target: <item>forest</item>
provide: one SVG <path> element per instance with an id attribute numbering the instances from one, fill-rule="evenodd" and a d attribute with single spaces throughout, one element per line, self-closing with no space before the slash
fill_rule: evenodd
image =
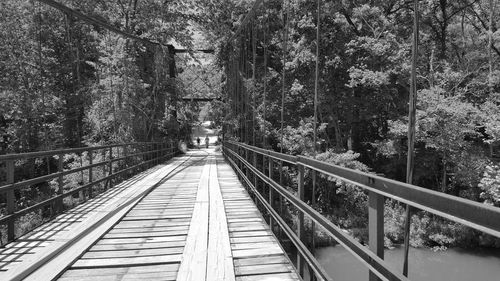
<path id="1" fill-rule="evenodd" d="M 115 0 L 58 1 L 84 14 L 104 22 L 127 33 L 159 44 L 151 44 L 125 37 L 96 25 L 89 24 L 35 0 L 5 0 L 0 3 L 0 154 L 15 153 L 136 141 L 189 141 L 191 127 L 198 119 L 200 105 L 180 101 L 181 97 L 207 95 L 221 98 L 209 104 L 210 116 L 231 138 L 295 155 L 305 155 L 342 166 L 378 174 L 404 182 L 406 174 L 408 113 L 413 17 L 413 0 L 321 0 L 319 37 L 317 41 L 316 0 L 265 0 L 250 24 L 242 26 L 241 22 L 254 3 L 250 0 Z M 495 0 L 421 0 L 420 5 L 420 29 L 418 45 L 416 151 L 414 184 L 423 187 L 500 207 L 500 30 L 500 3 Z M 347 184 L 322 177 L 318 184 L 316 208 L 361 240 L 366 238 L 366 193 Z M 450 247 L 500 247 L 500 241 L 462 226 L 424 212 L 417 212 L 412 216 L 411 246 Z M 237 49 L 231 34 L 241 26 L 244 39 L 238 48 L 249 50 L 239 59 L 257 69 L 254 77 L 249 71 L 239 74 L 252 100 L 255 116 L 252 128 L 240 125 L 242 117 L 225 103 L 230 96 L 229 71 L 232 50 Z M 385 215 L 386 246 L 401 243 L 403 239 L 404 206 L 387 199 Z M 210 67 L 188 63 L 197 55 L 191 52 L 184 60 L 168 46 L 183 49 L 215 49 L 214 64 Z M 319 63 L 317 142 L 313 140 L 315 72 L 316 59 Z M 233 132 L 247 130 L 243 135 L 254 134 L 255 143 Z M 210 91 L 199 93 L 208 83 Z M 251 58 L 254 43 L 256 59 Z M 176 71 L 170 69 L 175 59 Z"/>

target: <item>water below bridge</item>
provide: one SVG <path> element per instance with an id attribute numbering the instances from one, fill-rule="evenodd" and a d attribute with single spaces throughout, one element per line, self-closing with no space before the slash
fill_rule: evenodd
<path id="1" fill-rule="evenodd" d="M 500 280 L 500 250 L 470 249 L 450 249 L 435 252 L 430 249 L 421 248 L 417 249 L 410 249 L 409 279 L 413 281 L 426 281 L 430 280 L 449 281 L 469 281 L 473 280 L 482 281 L 495 281 Z M 353 281 L 368 280 L 368 272 L 365 266 L 360 262 L 349 252 L 341 246 L 335 246 L 318 249 L 316 255 L 319 261 L 334 280 Z M 385 259 L 391 267 L 397 270 L 401 270 L 403 261 L 403 248 L 397 248 L 385 251 Z"/>

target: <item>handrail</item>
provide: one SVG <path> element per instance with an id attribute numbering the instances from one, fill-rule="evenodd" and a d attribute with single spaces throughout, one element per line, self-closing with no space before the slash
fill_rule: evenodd
<path id="1" fill-rule="evenodd" d="M 97 146 L 93 146 L 74 148 L 53 150 L 32 152 L 19 153 L 15 153 L 0 155 L 0 161 L 15 160 L 19 160 L 38 157 L 47 157 L 62 154 L 79 153 L 87 151 L 91 151 L 112 148 L 135 145 L 156 144 L 165 144 L 161 142 L 135 142 L 133 143 L 113 144 L 109 145 Z"/>
<path id="2" fill-rule="evenodd" d="M 104 188 L 112 187 L 113 183 L 136 170 L 150 167 L 174 156 L 179 152 L 177 147 L 160 142 L 137 142 L 135 143 L 128 143 L 46 151 L 0 155 L 0 163 L 5 163 L 5 169 L 7 177 L 6 183 L 0 184 L 0 194 L 6 194 L 6 214 L 0 217 L 0 225 L 7 225 L 7 243 L 15 239 L 15 220 L 28 213 L 37 211 L 45 207 L 50 206 L 56 215 L 64 211 L 63 199 L 78 193 L 80 198 L 84 201 L 93 197 L 94 186 L 104 183 Z M 50 198 L 18 210 L 14 192 L 18 189 L 49 181 L 57 179 L 58 192 Z M 55 171 L 33 178 L 15 182 L 15 163 L 19 160 L 46 158 L 57 156 L 58 167 Z M 64 169 L 64 155 L 81 153 L 86 151 L 85 159 L 89 164 L 71 169 Z M 87 177 L 83 185 L 73 187 L 69 190 L 65 191 L 64 177 L 76 173 L 82 173 L 83 179 L 83 171 L 87 171 Z M 99 152 L 99 162 L 93 162 Z M 96 170 L 100 171 L 101 176 L 97 179 Z M 83 161 L 84 155 L 79 155 Z M 0 240 L 0 246 L 4 242 Z"/>
<path id="3" fill-rule="evenodd" d="M 246 177 L 243 172 L 236 164 L 233 159 L 229 158 L 228 159 L 230 163 L 251 189 L 254 195 L 258 197 L 259 201 L 273 217 L 279 225 L 285 232 L 289 237 L 290 239 L 312 267 L 314 272 L 317 276 L 321 276 L 323 280 L 332 280 L 321 266 L 317 260 L 315 260 L 314 255 L 309 251 L 305 245 L 293 231 L 272 207 L 271 203 L 267 202 L 262 195 L 258 192 L 256 188 L 252 183 L 249 178 Z M 259 177 L 265 181 L 269 184 L 273 184 L 277 188 L 281 188 L 278 184 L 269 179 L 265 180 L 265 175 L 259 174 Z M 238 155 L 234 155 L 240 160 L 247 162 Z M 288 191 L 284 190 L 285 193 L 289 193 Z M 233 150 L 229 152 L 234 153 Z M 251 165 L 250 168 L 254 168 Z M 258 170 L 257 173 L 260 173 Z"/>
<path id="4" fill-rule="evenodd" d="M 319 172 L 356 185 L 365 189 L 369 190 L 412 206 L 429 212 L 478 230 L 494 236 L 500 237 L 500 208 L 432 190 L 417 186 L 389 179 L 379 176 L 326 163 L 306 157 L 299 156 L 298 164 L 303 165 Z"/>
<path id="5" fill-rule="evenodd" d="M 140 153 L 130 154 L 124 157 L 110 159 L 106 161 L 103 161 L 89 165 L 72 169 L 70 170 L 65 170 L 61 172 L 51 173 L 52 174 L 42 176 L 27 180 L 9 184 L 4 185 L 0 185 L 0 193 L 5 192 L 12 189 L 20 188 L 20 187 L 32 185 L 50 180 L 58 177 L 63 176 L 93 168 L 105 165 L 109 165 L 111 163 L 122 161 L 127 159 L 131 157 L 140 156 L 145 153 L 139 152 Z M 94 151 L 97 150 L 94 146 L 90 150 Z M 105 149 L 110 147 L 101 147 L 97 149 Z M 177 148 L 170 148 L 169 150 L 175 149 Z M 149 151 L 152 152 L 159 152 L 157 151 Z M 119 146 L 113 146 L 114 148 Z M 44 157 L 47 157 L 44 153 Z M 71 153 L 76 153 L 74 152 L 68 152 Z M 25 157 L 21 159 L 26 159 Z M 2 162 L 1 158 L 0 162 Z"/>
<path id="6" fill-rule="evenodd" d="M 249 172 L 268 186 L 271 199 L 273 193 L 277 193 L 285 199 L 299 211 L 298 234 L 285 232 L 299 250 L 298 263 L 298 270 L 302 272 L 302 266 L 304 259 L 317 277 L 328 281 L 307 256 L 310 252 L 304 253 L 303 245 L 293 241 L 297 239 L 304 241 L 304 214 L 327 231 L 330 235 L 367 266 L 370 271 L 370 280 L 380 280 L 379 278 L 390 280 L 409 280 L 401 274 L 391 269 L 383 260 L 383 240 L 384 236 L 383 225 L 384 198 L 388 197 L 484 232 L 500 238 L 500 209 L 484 204 L 385 178 L 372 174 L 346 168 L 302 156 L 291 156 L 232 141 L 225 141 L 223 145 L 223 153 L 243 180 L 253 191 L 259 193 L 249 177 Z M 325 175 L 330 176 L 355 185 L 369 191 L 369 250 L 304 202 L 304 168 L 308 168 Z M 270 162 L 269 169 L 272 169 L 272 161 L 282 161 L 298 166 L 298 193 L 294 194 L 273 180 L 270 175 L 266 175 L 255 166 L 257 155 L 268 158 Z M 256 196 L 266 209 L 271 205 L 261 196 Z M 278 222 L 282 218 L 276 217 L 277 213 L 268 209 L 274 220 Z M 248 156 L 248 151 L 253 153 L 253 165 L 244 156 Z"/>

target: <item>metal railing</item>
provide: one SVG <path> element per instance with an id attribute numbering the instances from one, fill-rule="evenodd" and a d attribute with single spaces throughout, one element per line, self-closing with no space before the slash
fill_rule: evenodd
<path id="1" fill-rule="evenodd" d="M 14 154 L 0 155 L 0 172 L 3 172 L 3 182 L 0 177 L 0 226 L 4 225 L 0 232 L 0 246 L 9 242 L 24 234 L 22 233 L 16 234 L 16 220 L 28 214 L 37 214 L 43 217 L 39 211 L 49 209 L 51 218 L 67 209 L 73 207 L 74 202 L 64 203 L 64 199 L 77 196 L 79 203 L 83 202 L 95 196 L 94 192 L 102 192 L 112 187 L 118 182 L 134 175 L 139 171 L 153 166 L 176 155 L 179 151 L 175 145 L 157 142 L 142 142 L 121 144 L 37 152 Z M 27 188 L 36 188 L 41 186 L 42 184 L 54 193 L 34 202 L 20 202 L 21 192 Z M 18 172 L 29 170 L 30 177 Z M 43 167 L 43 172 L 34 167 Z M 6 233 L 6 238 L 2 236 Z"/>
<path id="2" fill-rule="evenodd" d="M 500 208 L 495 207 L 389 179 L 372 174 L 346 168 L 315 160 L 307 157 L 287 155 L 237 142 L 225 141 L 223 147 L 223 154 L 237 172 L 239 177 L 250 189 L 260 204 L 265 207 L 270 216 L 270 225 L 273 230 L 276 223 L 295 246 L 297 250 L 297 269 L 300 275 L 304 278 L 304 266 L 308 267 L 311 279 L 332 280 L 318 262 L 307 246 L 305 231 L 304 216 L 308 217 L 316 224 L 322 228 L 356 257 L 369 269 L 369 280 L 409 280 L 400 273 L 391 268 L 384 260 L 384 198 L 390 198 L 417 208 L 434 214 L 494 236 L 500 237 Z M 304 197 L 304 180 L 305 168 L 362 188 L 368 192 L 368 230 L 369 248 L 364 246 L 305 202 Z M 276 171 L 275 166 L 283 167 L 283 163 L 297 167 L 297 193 L 295 194 L 275 181 L 273 177 Z M 297 231 L 291 229 L 273 205 L 277 194 L 280 200 L 285 200 L 298 211 Z M 262 160 L 261 171 L 257 163 L 259 156 Z M 258 190 L 259 180 L 263 183 L 264 189 Z M 268 198 L 263 197 L 267 186 Z"/>

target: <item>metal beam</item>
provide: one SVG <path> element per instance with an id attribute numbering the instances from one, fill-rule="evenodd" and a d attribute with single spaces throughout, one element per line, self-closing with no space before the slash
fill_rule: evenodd
<path id="1" fill-rule="evenodd" d="M 241 32 L 243 28 L 250 20 L 254 15 L 256 11 L 260 6 L 263 2 L 263 0 L 256 0 L 253 5 L 252 7 L 243 20 L 238 28 L 232 36 L 230 37 L 229 42 L 233 41 Z"/>
<path id="2" fill-rule="evenodd" d="M 221 100 L 221 98 L 211 98 L 195 97 L 191 98 L 187 97 L 181 98 L 182 101 L 197 102 L 209 102 L 215 100 Z"/>
<path id="3" fill-rule="evenodd" d="M 86 15 L 81 12 L 64 5 L 58 2 L 51 0 L 35 0 L 48 5 L 56 9 L 61 11 L 66 14 L 71 15 L 90 24 L 96 25 L 108 30 L 112 32 L 133 40 L 142 42 L 146 44 L 157 45 L 171 46 L 171 45 L 149 40 L 150 39 L 140 37 L 136 35 L 126 32 L 104 21 L 88 15 Z M 195 50 L 185 49 L 177 49 L 173 49 L 174 54 L 181 53 L 186 53 L 199 52 L 203 53 L 212 54 L 215 52 L 214 49 L 199 49 Z"/>
<path id="4" fill-rule="evenodd" d="M 185 49 L 175 49 L 175 53 L 189 53 L 196 52 L 210 54 L 216 53 L 214 49 L 197 49 L 193 50 Z"/>
<path id="5" fill-rule="evenodd" d="M 35 0 L 46 4 L 67 14 L 71 15 L 84 21 L 91 24 L 97 25 L 110 31 L 123 36 L 127 38 L 142 42 L 146 44 L 160 45 L 160 43 L 152 41 L 148 39 L 137 36 L 124 31 L 118 28 L 113 26 L 106 22 L 84 14 L 79 11 L 75 10 L 55 1 L 51 0 Z"/>

